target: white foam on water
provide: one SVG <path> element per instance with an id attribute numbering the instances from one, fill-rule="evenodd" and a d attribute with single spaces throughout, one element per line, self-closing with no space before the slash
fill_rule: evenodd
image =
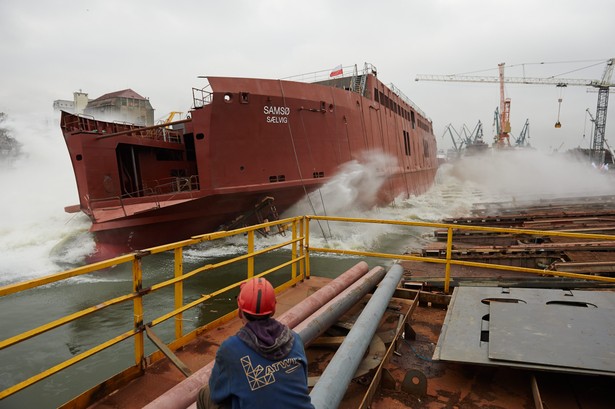
<path id="1" fill-rule="evenodd" d="M 381 182 L 382 161 L 353 162 L 351 166 L 346 167 L 319 191 L 313 192 L 310 201 L 315 202 L 322 196 L 325 205 L 315 210 L 326 209 L 329 216 L 357 217 L 403 221 L 439 222 L 447 218 L 468 216 L 475 205 L 483 203 L 523 201 L 527 202 L 560 198 L 586 197 L 615 194 L 615 177 L 611 174 L 598 171 L 586 160 L 578 160 L 566 155 L 555 155 L 529 150 L 492 150 L 482 155 L 466 157 L 454 162 L 444 164 L 439 168 L 434 185 L 425 194 L 397 200 L 388 206 L 366 209 L 363 201 L 353 200 L 364 195 L 371 199 L 374 191 L 374 180 Z M 432 239 L 432 233 L 423 234 L 420 230 L 404 229 L 390 225 L 369 224 L 360 226 L 337 223 L 331 229 L 331 223 L 320 221 L 317 226 L 312 221 L 310 244 L 319 247 L 332 247 L 356 250 L 367 250 L 382 242 L 385 236 L 392 233 L 408 235 L 408 242 L 417 246 Z M 302 214 L 315 214 L 307 211 Z M 364 180 L 366 189 L 362 190 Z M 308 207 L 303 203 L 304 211 Z"/>
<path id="2" fill-rule="evenodd" d="M 64 212 L 64 206 L 75 203 L 77 199 L 76 189 L 70 162 L 59 126 L 54 126 L 52 121 L 38 121 L 35 115 L 31 118 L 10 118 L 2 126 L 8 127 L 12 136 L 22 144 L 22 155 L 10 161 L 5 161 L 0 164 L 0 187 L 3 193 L 0 203 L 0 261 L 0 285 L 33 278 L 64 270 L 67 265 L 82 263 L 86 256 L 94 250 L 94 240 L 87 231 L 91 222 L 83 214 L 71 215 Z M 69 244 L 63 247 L 62 243 Z"/>

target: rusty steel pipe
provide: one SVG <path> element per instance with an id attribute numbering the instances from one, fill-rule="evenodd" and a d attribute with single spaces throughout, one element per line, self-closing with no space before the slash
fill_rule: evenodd
<path id="1" fill-rule="evenodd" d="M 403 275 L 403 267 L 395 263 L 389 270 L 334 356 L 310 393 L 312 403 L 316 409 L 336 409 L 342 400 L 350 382 L 358 367 L 374 335 L 388 305 Z"/>
<path id="2" fill-rule="evenodd" d="M 297 325 L 303 321 L 324 305 L 329 302 L 346 289 L 362 277 L 368 273 L 368 266 L 366 262 L 362 261 L 342 274 L 335 279 L 295 306 L 279 316 L 277 320 L 285 324 L 289 327 L 294 329 Z"/>
<path id="3" fill-rule="evenodd" d="M 302 340 L 304 345 L 308 345 L 330 327 L 345 313 L 357 303 L 370 291 L 375 288 L 378 284 L 385 276 L 386 272 L 383 267 L 376 267 L 368 272 L 365 276 L 350 286 L 336 297 L 323 306 L 306 319 L 296 326 L 293 330 L 298 333 Z"/>
<path id="4" fill-rule="evenodd" d="M 322 306 L 341 293 L 345 289 L 365 275 L 368 271 L 368 266 L 366 262 L 362 261 L 342 274 L 301 302 L 281 315 L 276 319 L 292 328 L 308 317 Z M 173 387 L 153 401 L 144 407 L 147 409 L 182 409 L 196 407 L 195 403 L 199 389 L 208 382 L 214 364 L 214 360 L 189 377 Z"/>

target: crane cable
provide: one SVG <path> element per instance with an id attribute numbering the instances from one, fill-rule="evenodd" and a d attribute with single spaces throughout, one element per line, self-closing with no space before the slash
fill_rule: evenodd
<path id="1" fill-rule="evenodd" d="M 558 100 L 558 109 L 557 120 L 554 127 L 558 129 L 561 128 L 560 116 L 561 108 L 561 104 L 563 100 L 563 95 L 564 89 L 566 86 L 566 84 L 558 84 L 557 87 L 560 88 L 560 92 Z"/>

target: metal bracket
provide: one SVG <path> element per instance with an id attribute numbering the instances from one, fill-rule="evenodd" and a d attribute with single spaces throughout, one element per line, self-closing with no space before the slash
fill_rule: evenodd
<path id="1" fill-rule="evenodd" d="M 149 326 L 145 326 L 146 335 L 167 358 L 187 377 L 192 376 L 192 371 L 175 355 L 161 339 L 157 337 L 157 336 Z"/>

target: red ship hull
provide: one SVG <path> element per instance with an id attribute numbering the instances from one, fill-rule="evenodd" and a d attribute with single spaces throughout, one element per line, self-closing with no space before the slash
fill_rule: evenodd
<path id="1" fill-rule="evenodd" d="M 379 171 L 386 180 L 378 194 L 380 204 L 389 202 L 400 195 L 406 197 L 423 193 L 432 185 L 438 165 L 436 144 L 431 122 L 407 99 L 378 80 L 373 67 L 367 65 L 364 73 L 317 83 L 259 79 L 208 77 L 209 87 L 195 91 L 194 107 L 188 119 L 170 126 L 140 127 L 99 121 L 62 112 L 61 125 L 76 177 L 81 210 L 92 219 L 92 229 L 101 251 L 96 257 L 101 258 L 184 239 L 230 226 L 238 216 L 245 215 L 241 223 L 257 223 L 260 219 L 247 215 L 266 197 L 272 197 L 277 211 L 281 213 L 303 197 L 331 179 L 344 163 L 360 160 L 368 152 L 384 153 L 390 159 Z"/>

